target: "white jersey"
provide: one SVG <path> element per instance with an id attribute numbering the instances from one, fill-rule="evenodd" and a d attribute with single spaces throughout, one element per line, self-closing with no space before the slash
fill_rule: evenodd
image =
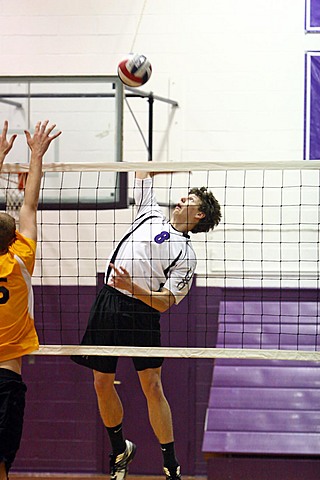
<path id="1" fill-rule="evenodd" d="M 109 258 L 105 274 L 105 282 L 110 281 L 107 277 L 108 273 L 109 262 L 114 263 L 117 269 L 121 266 L 128 271 L 133 281 L 143 288 L 152 291 L 160 291 L 164 287 L 174 295 L 176 305 L 181 301 L 190 289 L 196 265 L 196 257 L 188 235 L 178 231 L 168 222 L 154 197 L 151 177 L 143 180 L 136 178 L 134 193 L 137 209 L 137 215 L 132 225 Z M 132 296 L 127 291 L 118 289 L 123 293 Z"/>

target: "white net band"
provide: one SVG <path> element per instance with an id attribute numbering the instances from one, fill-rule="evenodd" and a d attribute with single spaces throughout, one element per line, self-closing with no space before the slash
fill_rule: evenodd
<path id="1" fill-rule="evenodd" d="M 203 162 L 199 161 L 195 162 L 135 162 L 103 163 L 96 163 L 92 162 L 88 163 L 49 163 L 43 165 L 43 172 L 115 172 L 149 171 L 158 172 L 182 172 L 205 171 L 252 170 L 320 170 L 320 160 L 313 160 L 311 161 L 278 161 L 244 162 L 234 162 L 230 161 L 218 162 Z M 2 166 L 2 173 L 20 173 L 26 172 L 30 169 L 28 164 L 11 164 L 7 163 Z"/>
<path id="2" fill-rule="evenodd" d="M 31 355 L 52 355 L 69 356 L 73 355 L 96 356 L 113 356 L 136 357 L 154 357 L 177 358 L 222 358 L 226 359 L 231 358 L 245 359 L 268 360 L 308 361 L 320 362 L 320 352 L 310 351 L 283 350 L 239 349 L 217 348 L 194 348 L 162 347 L 114 347 L 96 346 L 52 345 L 41 345 L 39 350 L 32 352 Z"/>

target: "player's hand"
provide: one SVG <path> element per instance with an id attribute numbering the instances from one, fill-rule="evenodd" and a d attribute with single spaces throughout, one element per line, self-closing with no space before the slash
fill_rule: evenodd
<path id="1" fill-rule="evenodd" d="M 30 149 L 34 155 L 41 157 L 43 156 L 49 147 L 50 143 L 63 132 L 60 131 L 50 137 L 50 134 L 56 126 L 56 124 L 54 124 L 49 127 L 48 126 L 49 121 L 47 120 L 42 123 L 40 121 L 36 124 L 33 136 L 32 137 L 29 131 L 25 130 L 25 132 L 27 143 Z"/>
<path id="2" fill-rule="evenodd" d="M 7 139 L 8 125 L 8 121 L 6 120 L 5 119 L 1 135 L 0 136 L 0 166 L 4 160 L 5 156 L 9 153 L 17 136 L 17 134 L 12 135 L 8 141 Z"/>
<path id="3" fill-rule="evenodd" d="M 131 293 L 132 293 L 133 285 L 129 272 L 124 268 L 120 266 L 118 270 L 115 266 L 114 264 L 110 264 L 111 268 L 113 269 L 113 273 L 111 277 L 111 285 L 115 288 L 126 290 Z"/>

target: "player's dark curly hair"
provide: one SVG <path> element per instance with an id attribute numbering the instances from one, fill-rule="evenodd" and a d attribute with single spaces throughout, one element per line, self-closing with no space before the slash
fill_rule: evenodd
<path id="1" fill-rule="evenodd" d="M 207 232 L 212 229 L 218 225 L 222 217 L 220 204 L 210 191 L 205 187 L 199 188 L 193 188 L 189 190 L 189 194 L 194 194 L 200 199 L 201 203 L 198 209 L 205 214 L 205 217 L 201 219 L 195 227 L 191 231 L 192 233 Z"/>
<path id="2" fill-rule="evenodd" d="M 15 234 L 16 226 L 15 219 L 10 215 L 6 213 L 1 212 L 0 215 L 0 252 L 6 252 L 8 248 L 11 244 L 15 238 Z"/>

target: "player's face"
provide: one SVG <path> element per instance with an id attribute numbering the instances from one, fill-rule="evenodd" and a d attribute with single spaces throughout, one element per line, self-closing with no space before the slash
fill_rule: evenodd
<path id="1" fill-rule="evenodd" d="M 198 221 L 200 212 L 199 208 L 201 204 L 200 205 L 200 200 L 195 194 L 191 194 L 186 197 L 182 197 L 174 209 L 173 214 L 174 221 L 178 223 L 185 224 L 192 224 Z"/>

